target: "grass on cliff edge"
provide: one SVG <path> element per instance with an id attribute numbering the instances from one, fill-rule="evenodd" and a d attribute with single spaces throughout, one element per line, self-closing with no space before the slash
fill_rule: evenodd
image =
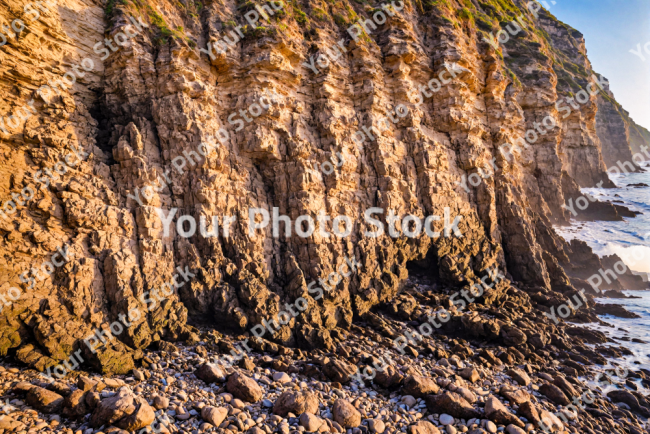
<path id="1" fill-rule="evenodd" d="M 174 30 L 170 29 L 162 16 L 151 8 L 151 6 L 147 5 L 148 14 L 152 24 L 157 28 L 159 35 L 156 36 L 154 40 L 157 44 L 162 45 L 173 39 L 186 40 L 191 47 L 194 42 L 184 36 L 183 26 L 179 26 Z"/>
<path id="2" fill-rule="evenodd" d="M 111 17 L 116 7 L 120 6 L 125 9 L 130 9 L 134 8 L 140 15 L 146 15 L 149 19 L 150 24 L 155 28 L 155 33 L 154 42 L 160 46 L 174 39 L 185 41 L 192 49 L 196 46 L 195 42 L 185 35 L 183 26 L 177 26 L 176 29 L 170 28 L 163 16 L 153 9 L 151 5 L 147 4 L 145 0 L 108 0 L 104 10 L 107 17 Z M 201 1 L 187 0 L 177 2 L 181 9 L 193 18 L 197 18 L 199 13 L 203 8 L 203 4 Z"/>

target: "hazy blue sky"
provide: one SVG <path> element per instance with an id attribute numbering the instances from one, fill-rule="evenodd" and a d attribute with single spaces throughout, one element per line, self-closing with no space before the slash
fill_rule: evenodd
<path id="1" fill-rule="evenodd" d="M 650 129 L 650 0 L 555 0 L 555 5 L 548 0 L 548 10 L 560 20 L 584 33 L 589 58 L 595 71 L 609 79 L 611 88 L 616 98 L 638 124 Z M 641 46 L 641 54 L 645 57 L 645 61 L 629 51 L 633 49 L 637 51 L 639 42 Z M 642 47 L 648 42 L 648 52 Z"/>

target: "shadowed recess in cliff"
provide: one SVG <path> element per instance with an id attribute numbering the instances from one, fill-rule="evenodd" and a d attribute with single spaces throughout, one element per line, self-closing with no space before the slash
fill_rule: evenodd
<path id="1" fill-rule="evenodd" d="M 409 277 L 421 281 L 425 284 L 435 286 L 439 284 L 440 280 L 438 264 L 438 259 L 435 247 L 431 247 L 427 253 L 424 259 L 408 261 L 406 265 Z"/>

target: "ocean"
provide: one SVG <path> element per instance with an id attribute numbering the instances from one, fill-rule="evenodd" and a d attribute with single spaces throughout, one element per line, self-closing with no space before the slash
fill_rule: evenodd
<path id="1" fill-rule="evenodd" d="M 555 226 L 556 231 L 567 240 L 577 238 L 584 241 L 600 256 L 616 253 L 625 263 L 629 269 L 641 275 L 646 281 L 650 272 L 650 187 L 628 187 L 629 184 L 645 183 L 650 186 L 650 165 L 646 165 L 649 172 L 632 174 L 610 175 L 610 179 L 618 186 L 614 189 L 586 188 L 581 191 L 593 196 L 602 201 L 607 201 L 626 206 L 632 210 L 642 212 L 635 218 L 627 218 L 621 222 L 609 222 L 603 221 L 587 222 L 573 221 L 570 226 Z M 650 369 L 650 291 L 623 291 L 627 294 L 642 298 L 626 299 L 618 299 L 600 298 L 596 300 L 602 304 L 611 303 L 623 305 L 627 310 L 637 313 L 642 318 L 632 319 L 619 318 L 604 314 L 599 318 L 615 327 L 609 327 L 591 324 L 593 328 L 603 332 L 619 344 L 631 350 L 635 354 L 615 361 L 629 369 L 637 370 L 641 368 Z M 631 342 L 632 339 L 638 339 L 646 343 Z"/>

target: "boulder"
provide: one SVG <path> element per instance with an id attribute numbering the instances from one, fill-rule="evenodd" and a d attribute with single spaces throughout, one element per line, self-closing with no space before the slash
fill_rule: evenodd
<path id="1" fill-rule="evenodd" d="M 300 415 L 299 422 L 300 426 L 304 427 L 306 432 L 316 432 L 320 428 L 324 421 L 317 416 L 309 412 L 305 412 Z"/>
<path id="2" fill-rule="evenodd" d="M 539 431 L 551 432 L 562 431 L 564 430 L 564 426 L 561 420 L 554 414 L 546 410 L 542 410 L 540 414 L 540 422 L 535 426 L 541 428 Z"/>
<path id="3" fill-rule="evenodd" d="M 224 421 L 228 414 L 228 409 L 221 407 L 206 406 L 201 409 L 201 415 L 202 419 L 211 424 L 215 427 L 219 427 L 220 424 Z"/>
<path id="4" fill-rule="evenodd" d="M 132 371 L 135 367 L 132 351 L 117 339 L 114 339 L 101 344 L 92 351 L 88 345 L 82 345 L 84 352 L 84 359 L 90 366 L 98 372 L 104 375 L 127 374 Z"/>
<path id="5" fill-rule="evenodd" d="M 506 346 L 513 347 L 519 346 L 523 344 L 527 341 L 527 337 L 525 333 L 518 328 L 514 326 L 504 326 L 500 331 L 500 336 Z"/>
<path id="6" fill-rule="evenodd" d="M 107 388 L 118 390 L 121 387 L 126 385 L 123 380 L 108 378 L 103 379 L 103 381 Z"/>
<path id="7" fill-rule="evenodd" d="M 318 413 L 319 404 L 318 399 L 315 393 L 305 390 L 298 391 L 287 391 L 282 393 L 277 399 L 273 407 L 273 413 L 278 415 L 284 417 L 290 412 L 294 414 L 300 414 L 306 412 L 314 414 Z"/>
<path id="8" fill-rule="evenodd" d="M 404 381 L 404 376 L 401 372 L 391 365 L 387 365 L 383 370 L 376 370 L 376 374 L 373 380 L 374 383 L 379 385 L 383 388 L 387 389 L 391 389 L 399 387 Z"/>
<path id="9" fill-rule="evenodd" d="M 566 327 L 565 331 L 568 335 L 578 337 L 588 343 L 593 344 L 603 344 L 607 343 L 608 339 L 604 333 L 599 331 L 586 328 L 586 327 L 573 326 L 571 327 Z"/>
<path id="10" fill-rule="evenodd" d="M 525 390 L 516 388 L 508 385 L 503 385 L 498 393 L 514 405 L 520 405 L 526 402 L 530 401 L 530 396 Z"/>
<path id="11" fill-rule="evenodd" d="M 417 402 L 417 399 L 411 395 L 403 395 L 401 400 L 403 404 L 407 405 L 410 408 L 415 406 Z"/>
<path id="12" fill-rule="evenodd" d="M 530 378 L 527 373 L 520 369 L 513 368 L 506 371 L 506 374 L 516 381 L 519 385 L 524 386 L 529 386 L 532 382 Z"/>
<path id="13" fill-rule="evenodd" d="M 472 383 L 474 383 L 480 379 L 480 377 L 476 369 L 472 368 L 466 368 L 459 371 L 459 375 Z"/>
<path id="14" fill-rule="evenodd" d="M 564 377 L 558 375 L 553 379 L 553 384 L 560 388 L 567 396 L 570 399 L 579 397 L 580 393 L 574 388 L 572 384 L 567 381 Z"/>
<path id="15" fill-rule="evenodd" d="M 330 380 L 334 382 L 338 382 L 343 384 L 349 382 L 354 374 L 356 373 L 356 367 L 342 360 L 337 359 L 333 359 L 324 365 L 323 370 L 325 374 Z"/>
<path id="16" fill-rule="evenodd" d="M 12 433 L 17 432 L 24 431 L 25 425 L 21 422 L 15 420 L 7 415 L 0 415 L 0 430 L 4 430 L 5 433 Z"/>
<path id="17" fill-rule="evenodd" d="M 629 406 L 631 410 L 637 413 L 646 418 L 650 417 L 650 409 L 640 404 L 639 401 L 632 393 L 625 390 L 615 390 L 608 393 L 606 396 L 616 403 L 621 402 Z"/>
<path id="18" fill-rule="evenodd" d="M 54 392 L 64 397 L 64 398 L 68 396 L 72 393 L 72 389 L 67 384 L 60 381 L 56 381 L 51 383 L 46 387 L 49 390 Z"/>
<path id="19" fill-rule="evenodd" d="M 128 431 L 135 431 L 149 425 L 154 421 L 155 417 L 154 411 L 142 397 L 136 396 L 127 386 L 119 388 L 115 395 L 100 401 L 94 411 L 90 419 L 90 425 L 95 428 L 105 425 L 113 425 Z"/>
<path id="20" fill-rule="evenodd" d="M 64 405 L 64 398 L 60 395 L 52 391 L 37 386 L 33 386 L 27 393 L 26 400 L 27 404 L 31 406 L 35 409 L 44 413 L 59 413 Z"/>
<path id="21" fill-rule="evenodd" d="M 153 409 L 142 396 L 137 396 L 134 400 L 136 407 L 135 411 L 129 415 L 115 423 L 115 426 L 127 431 L 135 431 L 145 427 L 154 422 L 155 418 L 155 414 Z"/>
<path id="22" fill-rule="evenodd" d="M 38 386 L 33 385 L 29 382 L 21 381 L 22 382 L 18 382 L 12 389 L 12 392 L 16 394 L 21 394 L 26 393 L 33 388 Z"/>
<path id="23" fill-rule="evenodd" d="M 508 425 L 511 424 L 516 425 L 522 428 L 526 425 L 507 409 L 504 404 L 499 401 L 499 399 L 494 396 L 489 396 L 485 404 L 485 417 L 498 424 Z"/>
<path id="24" fill-rule="evenodd" d="M 235 396 L 235 397 L 248 402 L 254 403 L 260 400 L 264 394 L 262 389 L 255 380 L 238 372 L 229 376 L 226 385 L 227 391 Z"/>
<path id="25" fill-rule="evenodd" d="M 541 420 L 540 414 L 535 406 L 532 402 L 528 401 L 521 404 L 518 410 L 518 414 L 519 414 L 535 425 L 536 427 L 539 426 L 539 423 Z"/>
<path id="26" fill-rule="evenodd" d="M 195 376 L 203 381 L 208 384 L 218 382 L 222 382 L 226 381 L 226 375 L 218 365 L 210 363 L 205 363 L 200 366 L 194 373 Z"/>
<path id="27" fill-rule="evenodd" d="M 473 392 L 468 389 L 464 387 L 458 387 L 453 391 L 458 394 L 468 402 L 473 405 L 477 400 L 476 396 Z"/>
<path id="28" fill-rule="evenodd" d="M 159 340 L 157 346 L 158 344 L 158 349 L 159 351 L 163 351 L 168 353 L 172 353 L 177 352 L 179 351 L 177 346 L 170 342 L 165 341 L 163 340 Z"/>
<path id="29" fill-rule="evenodd" d="M 85 398 L 85 402 L 89 410 L 92 411 L 95 409 L 101 400 L 101 397 L 99 393 L 91 391 L 90 391 L 86 393 Z"/>
<path id="30" fill-rule="evenodd" d="M 380 419 L 370 419 L 368 422 L 368 426 L 369 428 L 372 433 L 381 434 L 385 431 L 386 427 L 385 428 L 385 423 Z"/>
<path id="31" fill-rule="evenodd" d="M 144 374 L 142 370 L 136 369 L 133 370 L 133 375 L 136 380 L 139 381 L 143 381 L 146 379 Z"/>
<path id="32" fill-rule="evenodd" d="M 277 372 L 273 374 L 273 380 L 276 382 L 283 384 L 288 383 L 292 381 L 291 377 L 286 373 L 284 372 Z"/>
<path id="33" fill-rule="evenodd" d="M 91 379 L 82 375 L 80 375 L 77 381 L 77 387 L 83 391 L 89 391 L 98 386 L 99 382 Z M 105 386 L 103 385 L 98 387 L 97 387 L 96 391 L 101 392 Z"/>
<path id="34" fill-rule="evenodd" d="M 433 380 L 429 378 L 417 375 L 409 375 L 404 381 L 402 392 L 403 395 L 411 395 L 415 397 L 423 397 L 423 396 L 437 393 L 440 389 L 437 383 Z"/>
<path id="35" fill-rule="evenodd" d="M 255 367 L 255 366 L 254 362 L 247 356 L 245 356 L 240 360 L 239 365 L 242 369 L 249 371 L 253 371 Z"/>
<path id="36" fill-rule="evenodd" d="M 135 404 L 134 397 L 130 390 L 126 387 L 124 387 L 119 389 L 117 393 L 113 396 L 100 401 L 92 415 L 90 421 L 91 426 L 95 427 L 99 427 L 107 424 L 111 425 L 132 413 L 135 411 Z"/>
<path id="37" fill-rule="evenodd" d="M 333 409 L 333 414 L 334 420 L 344 428 L 355 428 L 361 424 L 361 415 L 359 411 L 348 401 L 344 399 L 338 399 L 334 402 Z"/>
<path id="38" fill-rule="evenodd" d="M 434 425 L 430 422 L 425 420 L 421 420 L 414 424 L 409 426 L 407 430 L 408 434 L 440 434 L 440 430 Z"/>
<path id="39" fill-rule="evenodd" d="M 511 424 L 507 426 L 505 431 L 509 434 L 526 434 L 526 431 L 519 427 Z"/>
<path id="40" fill-rule="evenodd" d="M 487 349 L 484 349 L 480 351 L 479 355 L 485 359 L 492 364 L 498 366 L 502 365 L 502 361 L 498 358 L 495 356 L 493 352 Z"/>
<path id="41" fill-rule="evenodd" d="M 167 409 L 169 405 L 169 399 L 166 397 L 158 395 L 156 395 L 153 400 L 153 405 L 156 410 Z"/>
<path id="42" fill-rule="evenodd" d="M 472 407 L 473 406 L 458 394 L 453 392 L 446 392 L 440 395 L 429 395 L 425 397 L 427 407 L 430 412 L 439 414 L 446 413 L 456 418 L 465 419 L 477 418 L 481 416 L 480 412 Z"/>
<path id="43" fill-rule="evenodd" d="M 557 405 L 568 405 L 570 402 L 569 398 L 565 395 L 563 391 L 555 385 L 546 383 L 540 386 L 539 392 L 545 396 L 550 400 Z"/>
<path id="44" fill-rule="evenodd" d="M 85 396 L 86 392 L 78 389 L 65 398 L 63 406 L 63 416 L 69 418 L 76 418 L 81 417 L 88 413 L 90 410 L 86 404 L 85 400 Z"/>
<path id="45" fill-rule="evenodd" d="M 543 333 L 536 333 L 528 336 L 527 343 L 532 346 L 536 349 L 541 349 L 545 347 L 549 342 L 549 338 L 547 334 Z"/>

